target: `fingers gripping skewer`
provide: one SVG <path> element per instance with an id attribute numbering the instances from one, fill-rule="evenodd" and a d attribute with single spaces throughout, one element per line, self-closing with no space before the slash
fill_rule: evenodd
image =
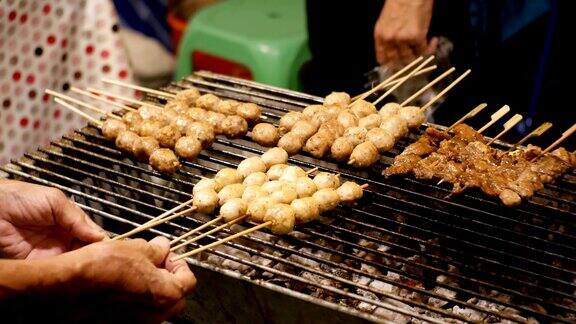
<path id="1" fill-rule="evenodd" d="M 502 106 L 498 111 L 491 115 L 491 120 L 481 128 L 478 131 L 479 135 L 480 134 L 495 123 L 497 121 L 510 111 L 510 107 L 507 105 Z"/>
<path id="2" fill-rule="evenodd" d="M 170 251 L 174 251 L 182 247 L 197 241 L 207 236 L 223 229 L 241 221 L 248 217 L 247 215 L 245 216 L 239 217 L 230 221 L 219 226 L 214 228 L 211 230 L 193 238 L 175 246 L 170 249 Z"/>
<path id="3" fill-rule="evenodd" d="M 491 145 L 492 143 L 498 139 L 512 128 L 519 122 L 524 118 L 519 114 L 515 114 L 514 116 L 507 121 L 504 125 L 504 129 L 490 141 L 487 145 Z"/>
<path id="4" fill-rule="evenodd" d="M 453 124 L 446 130 L 449 131 L 457 125 L 463 122 L 463 121 L 473 117 L 483 110 L 483 109 L 487 107 L 487 104 L 485 103 L 481 103 Z"/>
<path id="5" fill-rule="evenodd" d="M 78 114 L 92 123 L 98 127 L 101 128 L 103 123 L 97 119 L 91 116 L 77 108 L 59 98 L 54 98 L 54 101 L 59 104 L 72 111 Z"/>
<path id="6" fill-rule="evenodd" d="M 428 63 L 434 59 L 434 56 L 431 56 L 423 62 L 406 76 L 402 77 L 398 83 L 397 83 L 382 95 L 375 101 L 372 103 L 375 105 L 377 104 L 389 95 L 406 81 L 410 78 L 417 72 L 424 68 Z"/>
<path id="7" fill-rule="evenodd" d="M 109 92 L 93 88 L 87 88 L 87 91 L 94 93 L 98 95 L 104 96 L 112 98 L 121 100 L 128 103 L 137 104 L 142 106 L 146 106 L 154 108 L 162 108 L 162 106 L 150 103 L 143 102 L 129 97 L 119 95 Z"/>
<path id="8" fill-rule="evenodd" d="M 181 259 L 191 256 L 222 244 L 240 237 L 251 233 L 260 229 L 268 226 L 272 224 L 272 220 L 267 222 L 263 223 L 235 234 L 214 242 L 205 246 L 200 247 L 196 249 L 173 258 L 171 261 L 175 262 Z"/>
<path id="9" fill-rule="evenodd" d="M 421 111 L 425 111 L 430 107 L 438 100 L 443 96 L 456 85 L 468 75 L 472 72 L 469 68 L 467 71 L 466 71 L 449 85 L 434 97 L 430 100 L 423 107 L 422 105 Z"/>
<path id="10" fill-rule="evenodd" d="M 544 123 L 527 135 L 518 142 L 511 147 L 508 151 L 514 150 L 517 147 L 521 145 L 531 138 L 540 136 L 548 130 L 553 126 L 553 124 L 548 122 L 544 122 Z"/>
<path id="11" fill-rule="evenodd" d="M 400 106 L 404 106 L 422 94 L 437 83 L 439 82 L 447 76 L 454 72 L 456 70 L 453 66 L 452 68 L 446 71 L 442 74 L 427 84 L 415 93 L 410 97 L 403 101 L 400 105 Z"/>
<path id="12" fill-rule="evenodd" d="M 382 82 L 372 89 L 368 91 L 363 94 L 358 98 L 350 102 L 349 106 L 347 107 L 351 107 L 356 101 L 364 99 L 380 89 L 385 85 L 390 82 L 394 80 L 420 62 L 423 58 L 424 57 L 420 56 L 400 70 Z"/>
<path id="13" fill-rule="evenodd" d="M 110 118 L 119 119 L 117 120 L 122 120 L 122 118 L 112 113 L 107 111 L 91 105 L 79 100 L 74 98 L 54 91 L 49 89 L 44 90 L 46 93 L 58 98 L 63 99 L 81 106 L 96 112 L 100 114 L 102 114 Z"/>
<path id="14" fill-rule="evenodd" d="M 137 90 L 144 92 L 158 95 L 169 98 L 174 98 L 176 94 L 168 93 L 170 92 L 161 91 L 145 87 L 135 85 L 120 81 L 106 78 L 102 78 L 101 81 L 107 83 Z"/>
<path id="15" fill-rule="evenodd" d="M 575 130 L 576 132 L 576 123 L 563 133 L 561 137 L 549 146 L 543 151 L 542 151 L 540 155 L 546 154 L 554 148 L 571 135 Z"/>
<path id="16" fill-rule="evenodd" d="M 204 224 L 180 236 L 174 239 L 169 244 L 173 244 L 196 233 L 222 220 L 224 218 L 221 216 L 219 216 Z"/>
<path id="17" fill-rule="evenodd" d="M 96 100 L 102 101 L 119 108 L 128 110 L 136 112 L 138 110 L 136 109 L 109 99 L 105 97 L 99 96 L 92 93 L 75 87 L 71 87 L 70 90 L 79 94 L 81 94 Z"/>

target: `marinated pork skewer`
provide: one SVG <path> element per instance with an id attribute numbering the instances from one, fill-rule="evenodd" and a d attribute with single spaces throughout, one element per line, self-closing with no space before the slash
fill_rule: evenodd
<path id="1" fill-rule="evenodd" d="M 491 126 L 506 114 L 510 111 L 510 107 L 507 105 L 505 105 L 502 107 L 497 111 L 491 115 L 490 120 L 489 122 L 488 122 L 478 130 L 479 135 L 485 131 L 485 130 Z"/>
<path id="2" fill-rule="evenodd" d="M 549 146 L 544 150 L 542 152 L 540 155 L 541 155 L 545 154 L 549 152 L 567 138 L 573 134 L 576 130 L 576 123 L 569 128 L 569 129 L 564 132 L 563 133 L 561 137 Z"/>
<path id="3" fill-rule="evenodd" d="M 492 139 L 487 145 L 491 145 L 493 143 L 497 140 L 507 132 L 519 122 L 524 118 L 520 115 L 520 114 L 516 114 L 506 122 L 503 126 L 504 129 L 498 134 L 494 137 Z"/>
<path id="4" fill-rule="evenodd" d="M 508 152 L 515 150 L 518 146 L 520 146 L 528 140 L 534 137 L 536 137 L 540 136 L 548 130 L 553 126 L 553 124 L 548 122 L 543 122 L 539 127 L 535 129 L 515 144 L 511 146 Z"/>

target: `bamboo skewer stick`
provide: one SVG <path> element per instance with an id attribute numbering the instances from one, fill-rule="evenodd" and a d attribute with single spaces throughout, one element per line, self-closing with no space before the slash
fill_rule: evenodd
<path id="1" fill-rule="evenodd" d="M 480 134 L 492 125 L 510 111 L 510 107 L 507 105 L 502 106 L 498 111 L 491 115 L 491 120 L 481 128 L 478 131 L 479 135 Z"/>
<path id="2" fill-rule="evenodd" d="M 146 106 L 154 108 L 160 108 L 164 107 L 156 104 L 148 103 L 128 97 L 116 94 L 106 91 L 93 88 L 89 87 L 87 91 L 94 93 L 98 95 L 105 96 L 112 98 L 118 99 L 132 104 L 137 104 L 142 106 Z"/>
<path id="3" fill-rule="evenodd" d="M 247 215 L 232 220 L 228 222 L 216 227 L 211 230 L 204 233 L 177 245 L 171 248 L 170 251 L 174 251 L 186 245 L 190 244 L 199 240 L 207 236 L 223 229 L 229 226 L 239 222 L 243 220 L 248 217 Z"/>
<path id="4" fill-rule="evenodd" d="M 465 120 L 473 117 L 483 110 L 483 109 L 487 107 L 487 104 L 485 103 L 481 103 L 453 124 L 446 130 L 447 132 L 449 131 L 457 125 L 461 123 Z"/>
<path id="5" fill-rule="evenodd" d="M 380 89 L 386 84 L 391 82 L 410 69 L 418 63 L 423 60 L 423 56 L 420 56 L 407 65 L 403 68 L 388 78 L 383 81 L 375 87 L 361 95 L 360 96 L 360 97 L 355 100 L 351 101 L 348 107 L 352 106 L 356 101 L 364 99 Z"/>
<path id="6" fill-rule="evenodd" d="M 511 147 L 508 151 L 511 151 L 521 145 L 529 139 L 533 137 L 537 137 L 540 136 L 548 130 L 553 126 L 553 124 L 548 122 L 544 122 L 544 123 L 527 135 L 518 142 Z"/>
<path id="7" fill-rule="evenodd" d="M 504 129 L 489 142 L 487 144 L 488 146 L 498 139 L 507 132 L 519 122 L 523 119 L 522 115 L 518 114 L 515 114 L 514 116 L 507 121 L 504 125 Z"/>
<path id="8" fill-rule="evenodd" d="M 204 224 L 180 236 L 174 239 L 169 244 L 173 244 L 196 233 L 204 229 L 205 228 L 210 226 L 218 222 L 224 218 L 220 216 L 219 216 Z"/>
<path id="9" fill-rule="evenodd" d="M 173 213 L 174 213 L 183 208 L 187 206 L 193 202 L 193 199 L 190 199 L 169 210 L 150 220 L 144 223 L 138 227 L 124 234 L 118 236 L 114 238 L 116 240 L 124 238 L 139 232 L 138 229 L 143 226 L 158 222 L 159 221 Z"/>
<path id="10" fill-rule="evenodd" d="M 136 228 L 126 233 L 119 236 L 113 238 L 113 240 L 120 240 L 149 229 L 161 224 L 165 223 L 171 220 L 196 210 L 195 206 L 189 208 L 158 220 L 158 221 L 152 223 L 148 222 L 139 226 Z"/>
<path id="11" fill-rule="evenodd" d="M 434 97 L 425 104 L 421 109 L 422 112 L 426 111 L 432 105 L 449 91 L 469 74 L 472 72 L 469 68 L 467 71 L 466 71 L 459 77 L 450 84 Z"/>
<path id="12" fill-rule="evenodd" d="M 423 62 L 417 67 L 413 70 L 407 75 L 401 78 L 400 81 L 386 91 L 386 92 L 373 102 L 374 105 L 376 105 L 385 98 L 410 78 L 417 72 L 421 70 L 430 62 L 434 59 L 434 56 L 431 56 Z"/>
<path id="13" fill-rule="evenodd" d="M 269 226 L 273 222 L 270 221 L 263 223 L 235 234 L 214 242 L 205 246 L 200 247 L 196 249 L 183 254 L 176 257 L 170 260 L 174 262 L 187 257 L 191 256 L 222 244 L 235 239 L 242 236 L 249 234 L 262 228 Z"/>
<path id="14" fill-rule="evenodd" d="M 456 70 L 454 66 L 427 84 L 415 93 L 410 97 L 403 101 L 399 106 L 403 106 L 407 104 L 422 94 L 427 90 L 439 82 L 444 78 L 452 73 Z"/>
<path id="15" fill-rule="evenodd" d="M 94 124 L 101 129 L 103 122 L 91 116 L 79 109 L 59 98 L 54 98 L 54 101 L 59 104 L 72 111 L 78 114 L 89 121 L 90 122 Z"/>
<path id="16" fill-rule="evenodd" d="M 314 168 L 307 171 L 306 172 L 307 176 L 308 175 L 319 170 L 319 168 L 317 167 Z"/>
<path id="17" fill-rule="evenodd" d="M 571 135 L 575 130 L 576 132 L 576 123 L 563 133 L 561 137 L 549 146 L 543 151 L 539 154 L 542 155 L 543 155 L 549 152 L 550 151 Z"/>
<path id="18" fill-rule="evenodd" d="M 137 109 L 128 106 L 109 99 L 105 97 L 97 95 L 88 91 L 83 90 L 76 87 L 71 87 L 70 90 L 79 94 L 87 96 L 93 99 L 108 103 L 109 104 L 119 108 L 131 111 L 137 112 Z"/>
<path id="19" fill-rule="evenodd" d="M 122 120 L 122 118 L 112 113 L 97 107 L 93 106 L 82 101 L 74 98 L 54 91 L 46 88 L 45 93 L 46 93 L 55 97 L 66 100 L 91 110 L 100 114 L 102 114 L 108 117 L 120 120 Z"/>
<path id="20" fill-rule="evenodd" d="M 377 85 L 374 87 L 379 87 L 375 90 L 379 90 L 393 85 L 399 82 L 401 80 L 397 79 L 396 80 L 392 80 L 386 83 L 383 83 L 387 80 L 381 82 Z M 425 74 L 434 70 L 437 68 L 437 65 L 432 65 L 421 70 L 414 74 L 413 77 L 419 76 Z M 370 91 L 372 91 L 369 95 L 375 92 L 373 86 L 371 89 L 364 92 L 352 98 L 351 97 L 351 102 L 359 99 L 365 94 Z"/>
<path id="21" fill-rule="evenodd" d="M 158 95 L 169 98 L 174 98 L 176 95 L 168 92 L 162 91 L 157 90 L 128 83 L 117 80 L 115 80 L 107 78 L 103 78 L 100 80 L 106 83 L 107 83 L 124 87 L 149 93 Z"/>

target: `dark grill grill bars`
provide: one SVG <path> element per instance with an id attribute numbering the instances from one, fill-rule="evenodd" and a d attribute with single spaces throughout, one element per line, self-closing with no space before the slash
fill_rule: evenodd
<path id="1" fill-rule="evenodd" d="M 193 299 L 190 318 L 207 322 L 238 320 L 288 322 L 302 320 L 443 322 L 448 321 L 475 322 L 576 321 L 576 176 L 573 171 L 517 208 L 506 208 L 496 201 L 472 191 L 446 200 L 449 188 L 412 179 L 384 179 L 378 174 L 403 148 L 417 137 L 413 135 L 386 156 L 378 167 L 368 171 L 357 171 L 301 155 L 290 158 L 293 164 L 340 172 L 344 178 L 371 185 L 365 196 L 357 206 L 344 206 L 311 224 L 299 227 L 292 235 L 280 237 L 261 232 L 227 244 L 214 251 L 189 260 L 199 277 L 199 290 Z M 243 158 L 262 153 L 265 149 L 245 139 L 231 140 L 219 138 L 211 149 L 202 152 L 197 162 L 184 162 L 183 167 L 174 177 L 167 177 L 125 157 L 94 128 L 88 126 L 1 168 L 4 176 L 57 187 L 69 194 L 91 215 L 101 220 L 107 230 L 118 233 L 124 232 L 188 199 L 193 185 L 203 176 L 211 177 L 221 167 L 235 167 Z M 264 114 L 273 124 L 285 111 L 301 109 L 307 105 L 322 102 L 316 97 L 204 72 L 198 73 L 169 87 L 173 90 L 192 85 L 222 97 L 254 102 L 264 107 Z M 144 235 L 174 235 L 198 226 L 209 219 L 201 215 L 193 215 L 158 227 Z M 242 227 L 236 226 L 219 235 L 226 236 Z M 213 235 L 198 242 L 203 245 L 215 240 Z M 149 100 L 162 102 L 162 98 L 150 97 Z"/>

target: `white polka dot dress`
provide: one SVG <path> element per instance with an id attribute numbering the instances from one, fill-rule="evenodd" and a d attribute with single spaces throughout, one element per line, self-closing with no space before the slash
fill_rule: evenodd
<path id="1" fill-rule="evenodd" d="M 118 20 L 112 1 L 103 0 L 0 0 L 0 166 L 8 163 L 10 159 L 22 156 L 25 152 L 46 144 L 72 129 L 81 127 L 86 124 L 85 120 L 55 103 L 43 90 L 48 88 L 85 100 L 69 91 L 70 86 L 83 87 L 96 87 L 120 94 L 134 96 L 134 91 L 104 84 L 99 80 L 104 77 L 132 82 L 132 78 L 123 44 L 118 34 Z M 101 108 L 111 110 L 105 104 L 87 100 Z"/>

